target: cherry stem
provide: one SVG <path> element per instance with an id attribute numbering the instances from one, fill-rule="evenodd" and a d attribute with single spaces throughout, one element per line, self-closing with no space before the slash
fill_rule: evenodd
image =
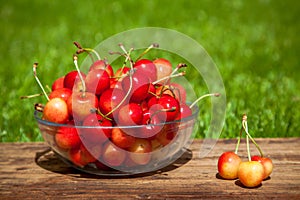
<path id="1" fill-rule="evenodd" d="M 176 107 L 173 107 L 169 109 L 163 109 L 155 111 L 150 117 L 148 125 L 149 124 L 151 124 L 151 121 L 153 117 L 157 114 L 161 112 L 172 112 L 176 111 Z"/>
<path id="2" fill-rule="evenodd" d="M 160 46 L 158 45 L 160 44 L 154 43 L 150 45 L 145 51 L 140 54 L 136 60 L 139 60 L 140 59 L 146 54 L 153 48 L 157 48 Z"/>
<path id="3" fill-rule="evenodd" d="M 242 127 L 239 133 L 239 135 L 236 146 L 235 150 L 235 154 L 238 154 L 238 151 L 241 139 L 243 130 L 243 127 Z"/>
<path id="4" fill-rule="evenodd" d="M 191 108 L 198 102 L 204 98 L 212 96 L 219 97 L 220 95 L 220 93 L 213 93 L 209 94 L 206 94 L 200 97 L 192 103 L 189 107 Z"/>
<path id="5" fill-rule="evenodd" d="M 37 69 L 38 63 L 34 63 L 33 66 L 33 73 L 36 80 L 39 86 L 42 90 L 43 93 L 47 100 L 48 102 L 50 100 L 46 92 L 39 79 L 37 76 L 36 67 Z"/>
<path id="6" fill-rule="evenodd" d="M 125 101 L 130 94 L 133 86 L 133 77 L 132 79 L 133 73 L 136 71 L 133 68 L 133 64 L 134 63 L 130 62 L 130 67 L 131 69 L 127 72 L 126 76 L 130 75 L 129 76 L 130 83 L 129 88 L 125 96 L 120 103 L 104 116 L 105 117 L 106 117 L 112 113 L 120 107 Z M 130 56 L 130 52 L 131 53 L 133 49 L 131 48 L 128 53 L 122 44 L 120 44 L 121 49 L 125 52 L 126 56 L 126 57 L 124 64 L 125 67 L 125 64 L 128 60 L 131 60 Z"/>
<path id="7" fill-rule="evenodd" d="M 44 105 L 40 104 L 41 103 L 36 103 L 34 106 L 35 110 L 41 112 L 43 112 L 44 108 Z"/>
<path id="8" fill-rule="evenodd" d="M 44 93 L 38 93 L 40 94 L 36 94 L 25 96 L 21 96 L 20 99 L 26 99 L 38 97 L 44 95 Z"/>
<path id="9" fill-rule="evenodd" d="M 95 54 L 98 60 L 101 60 L 101 58 L 97 51 L 93 50 L 95 49 L 87 48 L 82 48 L 86 51 L 91 52 Z"/>
<path id="10" fill-rule="evenodd" d="M 167 76 L 153 82 L 154 85 L 160 82 L 160 81 L 167 80 L 171 78 L 173 78 L 183 76 L 185 75 L 185 72 L 182 72 L 178 73 L 174 75 Z"/>
<path id="11" fill-rule="evenodd" d="M 83 91 L 83 96 L 85 94 L 86 88 L 85 82 L 79 69 L 78 64 L 78 59 L 77 55 L 73 55 L 73 58 L 74 64 L 78 73 L 80 79 L 82 83 Z"/>
<path id="12" fill-rule="evenodd" d="M 242 124 L 245 131 L 247 135 L 247 137 L 249 137 L 258 150 L 260 154 L 261 157 L 264 157 L 263 153 L 260 147 L 256 142 L 252 136 L 250 135 L 248 131 L 247 118 L 246 114 L 244 114 L 243 117 Z"/>
<path id="13" fill-rule="evenodd" d="M 89 55 L 89 52 L 91 52 L 95 54 L 98 60 L 101 60 L 101 58 L 97 51 L 93 50 L 95 49 L 87 48 L 83 48 L 79 43 L 75 41 L 75 42 L 72 43 L 78 48 L 78 49 L 77 53 L 79 54 L 83 52 L 87 52 Z"/>
<path id="14" fill-rule="evenodd" d="M 246 135 L 246 139 L 247 149 L 248 156 L 248 160 L 251 161 L 250 147 L 249 144 L 249 135 Z"/>

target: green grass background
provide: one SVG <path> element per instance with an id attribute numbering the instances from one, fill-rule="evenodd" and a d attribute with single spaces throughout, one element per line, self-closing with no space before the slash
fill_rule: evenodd
<path id="1" fill-rule="evenodd" d="M 72 41 L 78 41 L 88 47 L 93 47 L 112 35 L 129 29 L 149 26 L 173 29 L 188 35 L 200 43 L 207 51 L 217 66 L 223 78 L 227 97 L 226 118 L 221 137 L 225 138 L 236 137 L 241 126 L 241 117 L 243 113 L 247 113 L 250 133 L 255 137 L 285 137 L 300 136 L 300 128 L 298 124 L 300 120 L 300 88 L 299 79 L 300 67 L 299 63 L 300 43 L 299 39 L 300 27 L 299 21 L 300 5 L 298 1 L 290 0 L 281 1 L 269 0 L 253 0 L 249 1 L 235 0 L 231 1 L 215 0 L 173 1 L 169 0 L 139 1 L 130 0 L 122 1 L 105 0 L 99 1 L 77 1 L 14 0 L 10 1 L 0 0 L 0 38 L 1 42 L 0 55 L 0 79 L 1 93 L 0 104 L 2 111 L 0 115 L 0 142 L 23 141 L 41 141 L 42 139 L 33 116 L 33 103 L 44 101 L 43 97 L 20 101 L 19 96 L 37 93 L 40 91 L 32 75 L 32 63 L 39 61 L 39 76 L 43 83 L 51 85 L 54 79 L 73 69 L 72 60 L 72 55 L 75 51 Z M 210 110 L 203 106 L 198 137 L 203 137 L 202 133 L 209 127 Z M 201 94 L 205 93 L 203 85 L 195 88 Z"/>

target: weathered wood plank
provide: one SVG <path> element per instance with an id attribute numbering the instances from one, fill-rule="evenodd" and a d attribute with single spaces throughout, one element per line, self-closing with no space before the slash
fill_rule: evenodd
<path id="1" fill-rule="evenodd" d="M 242 188 L 237 180 L 230 181 L 219 179 L 217 175 L 217 170 L 216 166 L 218 157 L 223 151 L 234 150 L 236 140 L 226 140 L 210 141 L 212 143 L 217 142 L 213 149 L 204 157 L 200 157 L 201 144 L 209 142 L 209 140 L 195 140 L 190 148 L 182 157 L 173 164 L 157 172 L 125 177 L 105 177 L 92 175 L 81 173 L 71 168 L 59 159 L 51 152 L 46 153 L 47 147 L 45 143 L 0 143 L 0 199 L 16 199 L 33 198 L 52 199 L 59 198 L 94 199 L 113 199 L 117 198 L 126 199 L 185 199 L 194 198 L 198 199 L 213 198 L 217 198 L 240 199 L 242 196 L 246 198 L 272 198 L 295 199 L 300 198 L 300 138 L 279 138 L 275 139 L 257 139 L 264 152 L 272 158 L 275 167 L 270 179 L 263 182 L 262 186 L 252 189 Z M 246 147 L 242 142 L 239 153 L 246 159 Z M 258 153 L 252 145 L 252 153 Z M 38 161 L 35 161 L 35 157 L 42 155 Z"/>

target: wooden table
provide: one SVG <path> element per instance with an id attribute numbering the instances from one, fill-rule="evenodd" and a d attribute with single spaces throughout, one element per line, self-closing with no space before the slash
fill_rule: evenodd
<path id="1" fill-rule="evenodd" d="M 223 180 L 218 177 L 216 165 L 218 158 L 223 151 L 234 150 L 236 140 L 195 140 L 188 151 L 179 159 L 173 164 L 159 171 L 140 175 L 136 175 L 125 177 L 105 177 L 86 174 L 77 171 L 67 165 L 58 158 L 51 152 L 47 152 L 48 148 L 44 142 L 34 143 L 0 143 L 0 199 L 60 199 L 64 198 L 83 199 L 185 199 L 193 198 L 196 199 L 226 198 L 231 199 L 239 199 L 243 197 L 247 199 L 254 199 L 258 198 L 263 199 L 269 198 L 276 199 L 300 199 L 300 138 L 288 138 L 282 139 L 279 138 L 275 139 L 257 139 L 257 140 L 264 152 L 272 158 L 274 165 L 274 170 L 269 180 L 263 181 L 261 186 L 251 189 L 242 187 L 238 180 Z M 214 143 L 217 142 L 213 149 L 204 157 L 200 157 L 199 152 L 202 144 L 208 142 Z M 246 156 L 246 148 L 244 143 L 241 143 L 239 154 Z M 254 146 L 251 146 L 253 153 L 257 153 Z M 44 159 L 35 159 L 43 155 Z"/>

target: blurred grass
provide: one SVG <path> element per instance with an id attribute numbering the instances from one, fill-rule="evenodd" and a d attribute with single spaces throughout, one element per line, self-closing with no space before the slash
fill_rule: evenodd
<path id="1" fill-rule="evenodd" d="M 32 75 L 32 63 L 38 61 L 40 66 L 38 73 L 40 78 L 44 84 L 51 84 L 54 79 L 73 69 L 72 56 L 75 50 L 72 41 L 78 41 L 88 47 L 93 47 L 103 40 L 114 34 L 133 28 L 150 26 L 170 28 L 186 34 L 199 42 L 208 52 L 220 70 L 226 88 L 227 102 L 226 119 L 221 137 L 236 137 L 241 125 L 241 117 L 243 113 L 247 113 L 250 132 L 255 137 L 283 137 L 300 136 L 300 112 L 299 56 L 300 48 L 299 36 L 300 28 L 298 16 L 300 12 L 300 3 L 294 0 L 280 1 L 263 0 L 245 1 L 240 0 L 226 1 L 217 0 L 173 1 L 162 0 L 158 1 L 135 1 L 131 0 L 121 1 L 73 1 L 69 0 L 63 1 L 16 0 L 11 1 L 0 0 L 0 27 L 1 49 L 0 58 L 1 62 L 0 73 L 1 94 L 0 103 L 2 110 L 0 117 L 0 142 L 19 141 L 38 141 L 42 140 L 33 117 L 33 103 L 38 102 L 44 102 L 43 97 L 22 101 L 18 97 L 40 92 Z M 202 137 L 209 124 L 210 116 L 209 108 L 204 107 L 201 114 L 203 120 L 199 123 L 200 129 L 197 137 Z M 196 89 L 201 94 L 205 93 L 206 87 L 195 81 Z M 202 104 L 209 104 L 208 100 Z"/>

